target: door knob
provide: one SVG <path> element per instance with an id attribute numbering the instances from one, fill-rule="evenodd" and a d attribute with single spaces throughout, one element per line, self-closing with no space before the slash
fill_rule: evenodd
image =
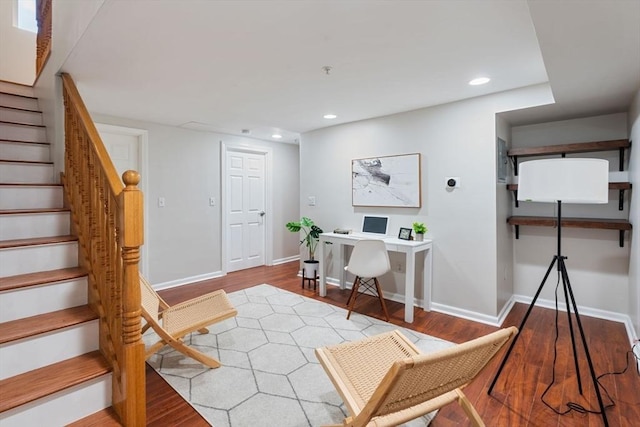
<path id="1" fill-rule="evenodd" d="M 265 214 L 265 212 L 264 211 L 260 211 L 259 214 L 262 218 Z"/>

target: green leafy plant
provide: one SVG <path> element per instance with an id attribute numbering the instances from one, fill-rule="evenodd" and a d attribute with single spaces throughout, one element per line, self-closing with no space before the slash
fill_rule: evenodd
<path id="1" fill-rule="evenodd" d="M 303 232 L 303 237 L 300 241 L 300 245 L 304 245 L 308 248 L 310 260 L 314 260 L 314 256 L 317 245 L 319 241 L 319 235 L 324 232 L 321 228 L 315 225 L 314 221 L 307 217 L 303 217 L 298 221 L 291 221 L 286 224 L 287 229 L 292 232 Z"/>
<path id="2" fill-rule="evenodd" d="M 425 234 L 428 230 L 424 223 L 418 222 L 414 222 L 412 226 L 413 226 L 413 229 L 416 234 Z"/>

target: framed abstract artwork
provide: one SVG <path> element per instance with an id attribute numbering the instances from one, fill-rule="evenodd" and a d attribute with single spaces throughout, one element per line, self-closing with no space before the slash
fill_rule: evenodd
<path id="1" fill-rule="evenodd" d="M 368 158 L 352 160 L 352 206 L 395 207 L 421 207 L 421 157 L 419 153 Z"/>

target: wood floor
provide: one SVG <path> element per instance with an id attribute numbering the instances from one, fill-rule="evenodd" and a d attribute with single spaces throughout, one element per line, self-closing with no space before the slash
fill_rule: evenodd
<path id="1" fill-rule="evenodd" d="M 600 415 L 574 412 L 561 416 L 556 414 L 541 401 L 541 395 L 551 381 L 554 352 L 555 323 L 555 311 L 535 307 L 497 383 L 492 396 L 487 395 L 487 390 L 502 358 L 504 349 L 465 391 L 488 426 L 600 426 L 604 423 Z M 321 298 L 311 289 L 301 289 L 301 281 L 297 276 L 298 262 L 294 262 L 272 267 L 260 267 L 233 273 L 221 278 L 210 280 L 159 292 L 170 305 L 219 288 L 230 292 L 265 283 L 312 298 L 344 307 L 348 293 L 330 285 L 327 298 Z M 560 313 L 558 324 L 560 335 L 558 342 L 555 375 L 556 381 L 547 394 L 546 401 L 557 409 L 566 410 L 566 402 L 571 401 L 592 409 L 598 408 L 594 390 L 588 375 L 588 367 L 580 344 L 578 349 L 585 399 L 579 395 L 566 313 Z M 625 357 L 630 348 L 624 324 L 581 316 L 582 322 L 597 375 L 622 370 L 626 364 Z M 204 426 L 208 425 L 153 369 L 147 368 L 147 417 L 149 426 Z M 403 321 L 404 305 L 387 300 L 392 323 L 457 343 L 463 342 L 496 330 L 494 327 L 435 312 L 426 312 L 416 307 L 414 324 L 408 324 Z M 640 380 L 635 363 L 631 362 L 626 374 L 605 377 L 600 381 L 616 404 L 605 411 L 611 426 L 640 426 Z M 454 403 L 440 410 L 431 427 L 470 425 L 461 408 Z M 375 299 L 364 296 L 358 299 L 357 312 L 380 317 L 379 302 Z M 519 325 L 528 306 L 516 304 L 507 317 L 503 326 Z M 605 396 L 605 405 L 612 402 Z"/>

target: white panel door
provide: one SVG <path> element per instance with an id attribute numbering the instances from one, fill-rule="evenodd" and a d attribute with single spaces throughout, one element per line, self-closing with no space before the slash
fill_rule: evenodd
<path id="1" fill-rule="evenodd" d="M 128 170 L 133 170 L 138 171 L 141 175 L 141 182 L 137 185 L 141 191 L 146 192 L 146 178 L 144 168 L 144 148 L 147 132 L 146 130 L 137 129 L 101 124 L 97 123 L 96 126 L 105 147 L 110 156 L 121 182 L 123 173 Z M 141 260 L 140 269 L 143 274 L 148 274 L 146 251 L 143 246 L 141 249 Z M 148 221 L 146 200 L 145 198 L 144 217 L 145 230 L 144 228 L 145 241 L 147 238 L 148 232 L 147 227 Z"/>
<path id="2" fill-rule="evenodd" d="M 227 272 L 235 271 L 258 266 L 265 264 L 265 155 L 260 153 L 254 153 L 239 151 L 227 151 L 226 156 L 226 201 L 225 205 L 227 222 L 226 238 L 227 246 Z"/>

